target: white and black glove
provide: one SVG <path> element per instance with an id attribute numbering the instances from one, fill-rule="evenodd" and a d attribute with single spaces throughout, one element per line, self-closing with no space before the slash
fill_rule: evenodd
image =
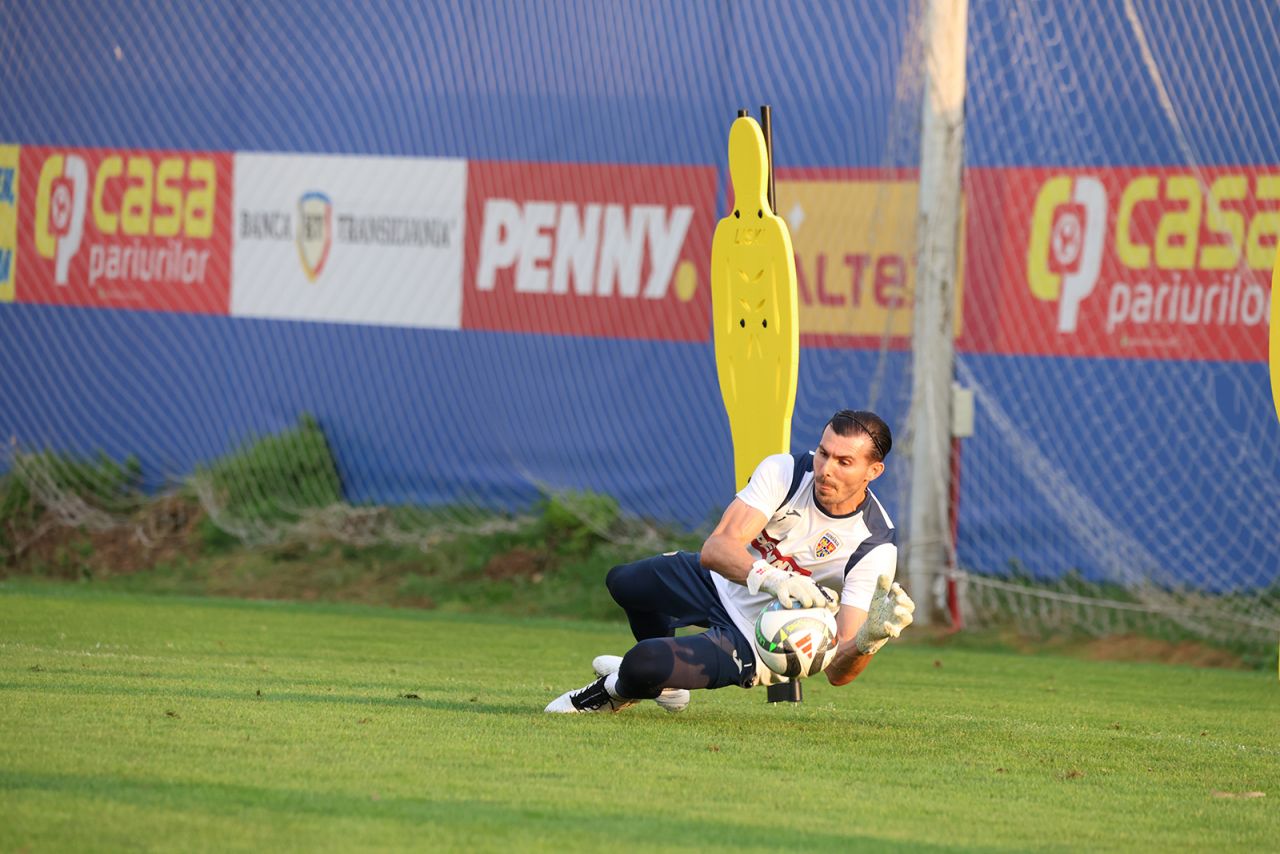
<path id="1" fill-rule="evenodd" d="M 880 575 L 869 606 L 867 619 L 855 634 L 854 642 L 859 652 L 865 655 L 872 655 L 891 638 L 897 638 L 903 630 L 912 623 L 915 604 L 898 583 L 891 583 L 889 575 Z"/>
<path id="2" fill-rule="evenodd" d="M 780 569 L 763 560 L 756 560 L 747 576 L 746 585 L 750 593 L 755 594 L 762 589 L 776 597 L 784 608 L 790 609 L 798 606 L 802 608 L 825 607 L 834 613 L 839 609 L 838 598 L 818 585 L 809 577 L 801 574 Z"/>
<path id="3" fill-rule="evenodd" d="M 778 674 L 762 663 L 757 665 L 756 672 L 757 679 L 754 684 L 758 685 L 769 686 L 777 684 L 784 684 L 793 681 L 789 678 Z"/>

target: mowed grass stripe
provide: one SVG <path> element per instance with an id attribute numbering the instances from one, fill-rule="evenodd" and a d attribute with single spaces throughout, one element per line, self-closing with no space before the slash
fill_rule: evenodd
<path id="1" fill-rule="evenodd" d="M 1269 674 L 1110 663 L 893 644 L 857 683 L 839 690 L 810 679 L 803 706 L 767 706 L 760 691 L 699 692 L 687 713 L 670 716 L 650 702 L 618 715 L 548 717 L 540 710 L 556 693 L 586 683 L 593 654 L 623 651 L 631 641 L 623 624 L 514 619 L 364 607 L 159 598 L 10 582 L 0 586 L 0 849 L 341 849 L 397 847 L 440 850 L 759 849 L 846 850 L 851 847 L 978 849 L 1141 849 L 1198 846 L 1227 850 L 1266 850 L 1280 837 L 1280 691 Z"/>

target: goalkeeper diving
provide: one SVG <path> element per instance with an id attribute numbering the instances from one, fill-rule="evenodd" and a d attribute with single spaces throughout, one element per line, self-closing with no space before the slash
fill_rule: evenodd
<path id="1" fill-rule="evenodd" d="M 636 643 L 625 655 L 598 655 L 592 663 L 596 678 L 586 686 L 560 695 L 545 708 L 553 713 L 614 712 L 650 698 L 671 712 L 688 707 L 691 689 L 712 689 L 735 685 L 745 688 L 785 681 L 758 661 L 751 637 L 756 615 L 775 599 L 787 608 L 825 607 L 836 614 L 838 649 L 824 672 L 832 685 L 845 685 L 863 672 L 879 649 L 911 623 L 914 603 L 894 580 L 897 562 L 896 528 L 868 485 L 882 474 L 893 442 L 889 426 L 871 411 L 840 410 L 827 422 L 815 451 L 767 456 L 726 510 L 699 553 L 672 552 L 612 568 L 605 580 L 612 597 L 626 611 Z M 676 637 L 674 630 L 687 626 L 706 627 L 706 632 Z"/>

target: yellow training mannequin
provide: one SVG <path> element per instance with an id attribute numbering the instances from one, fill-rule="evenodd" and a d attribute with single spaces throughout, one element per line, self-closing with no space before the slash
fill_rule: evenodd
<path id="1" fill-rule="evenodd" d="M 1280 295 L 1280 253 L 1278 253 L 1271 284 L 1271 312 L 1269 338 L 1269 358 L 1271 390 L 1277 415 L 1280 419 Z M 1277 660 L 1278 676 L 1280 676 L 1280 652 L 1278 652 Z"/>
<path id="2" fill-rule="evenodd" d="M 734 122 L 729 133 L 729 166 L 734 198 L 734 210 L 718 223 L 713 239 L 710 277 L 715 353 L 721 391 L 730 426 L 734 450 L 736 488 L 741 490 L 760 461 L 769 455 L 790 452 L 791 419 L 795 400 L 799 354 L 796 271 L 792 244 L 786 223 L 771 210 L 767 200 L 768 156 L 761 128 L 753 118 L 741 117 Z"/>
<path id="3" fill-rule="evenodd" d="M 1280 419 L 1280 297 L 1280 254 L 1278 252 L 1276 264 L 1273 273 L 1271 291 L 1271 309 L 1269 351 L 1271 386 L 1274 406 Z"/>

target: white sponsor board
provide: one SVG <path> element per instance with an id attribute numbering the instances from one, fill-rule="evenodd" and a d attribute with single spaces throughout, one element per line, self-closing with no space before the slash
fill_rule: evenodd
<path id="1" fill-rule="evenodd" d="M 235 161 L 235 206 L 231 313 L 236 316 L 458 329 L 461 324 L 463 247 L 466 193 L 466 160 L 237 153 Z"/>

